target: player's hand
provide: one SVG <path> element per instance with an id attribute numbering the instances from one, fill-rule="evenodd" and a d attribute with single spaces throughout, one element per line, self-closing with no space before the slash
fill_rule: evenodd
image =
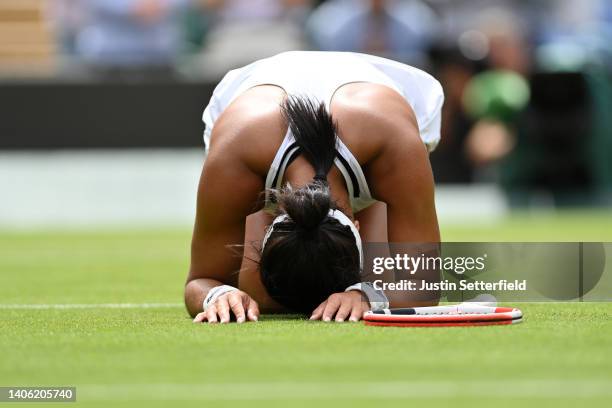
<path id="1" fill-rule="evenodd" d="M 246 321 L 257 321 L 260 314 L 258 304 L 249 295 L 244 292 L 239 290 L 235 290 L 222 295 L 213 303 L 209 305 L 206 311 L 198 314 L 193 321 L 197 323 L 203 322 L 214 323 L 229 323 L 233 314 L 237 323 L 242 323 Z"/>
<path id="2" fill-rule="evenodd" d="M 364 297 L 360 291 L 348 291 L 350 292 L 337 293 L 333 294 L 313 311 L 310 320 L 322 320 L 328 322 L 333 319 L 338 322 L 342 322 L 348 319 L 350 321 L 355 322 L 360 320 L 365 312 L 371 309 L 368 302 L 364 300 Z"/>

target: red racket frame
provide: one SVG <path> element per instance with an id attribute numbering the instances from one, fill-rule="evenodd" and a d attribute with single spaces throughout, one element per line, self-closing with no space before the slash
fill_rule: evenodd
<path id="1" fill-rule="evenodd" d="M 371 326 L 415 327 L 442 327 L 465 326 L 507 325 L 508 325 L 522 322 L 522 313 L 519 309 L 511 308 L 495 308 L 493 313 L 440 314 L 420 314 L 404 315 L 382 314 L 367 313 L 363 319 L 365 324 Z"/>

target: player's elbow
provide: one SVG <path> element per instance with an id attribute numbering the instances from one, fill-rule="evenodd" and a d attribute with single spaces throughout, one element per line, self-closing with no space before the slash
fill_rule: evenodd
<path id="1" fill-rule="evenodd" d="M 188 279 L 184 289 L 184 301 L 187 311 L 191 317 L 195 317 L 195 316 L 200 310 L 199 294 L 199 286 L 196 281 L 196 279 Z"/>

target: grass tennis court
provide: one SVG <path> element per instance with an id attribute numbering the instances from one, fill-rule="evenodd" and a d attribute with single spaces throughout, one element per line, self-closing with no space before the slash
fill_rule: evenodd
<path id="1" fill-rule="evenodd" d="M 361 324 L 314 323 L 285 316 L 265 317 L 258 324 L 215 326 L 193 325 L 181 306 L 183 282 L 188 264 L 189 228 L 176 230 L 81 232 L 0 232 L 0 386 L 77 385 L 78 406 L 162 407 L 174 405 L 183 407 L 264 406 L 310 406 L 317 404 L 340 406 L 498 406 L 609 406 L 612 402 L 612 304 L 522 304 L 526 322 L 510 327 L 404 329 L 365 327 Z M 442 227 L 444 241 L 612 241 L 612 217 L 604 213 L 567 213 L 555 216 L 516 215 L 496 225 Z"/>

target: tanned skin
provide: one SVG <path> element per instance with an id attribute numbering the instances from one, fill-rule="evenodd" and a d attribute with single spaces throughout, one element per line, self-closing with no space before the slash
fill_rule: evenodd
<path id="1" fill-rule="evenodd" d="M 262 211 L 261 197 L 267 172 L 287 131 L 287 125 L 279 109 L 286 95 L 282 88 L 265 84 L 248 90 L 228 106 L 216 122 L 199 184 L 196 217 L 191 250 L 191 263 L 185 289 L 185 306 L 195 321 L 229 323 L 232 313 L 237 322 L 256 321 L 260 312 L 278 312 L 284 310 L 267 293 L 260 280 L 257 266 L 258 248 L 272 217 Z M 332 99 L 331 113 L 338 126 L 338 135 L 362 166 L 372 195 L 380 202 L 357 214 L 352 213 L 344 180 L 337 168 L 333 167 L 328 176 L 332 198 L 360 227 L 363 242 L 440 242 L 440 236 L 434 201 L 434 182 L 427 151 L 421 139 L 413 110 L 403 97 L 389 87 L 368 83 L 350 83 L 338 89 Z M 329 321 L 359 320 L 368 307 L 362 300 L 360 292 L 351 291 L 332 295 L 313 311 L 311 319 Z M 299 188 L 312 180 L 315 172 L 305 159 L 298 157 L 286 170 L 284 180 Z M 220 297 L 206 312 L 202 314 L 202 302 L 209 290 L 223 284 L 235 286 L 241 289 Z M 243 257 L 227 246 L 244 244 Z"/>

